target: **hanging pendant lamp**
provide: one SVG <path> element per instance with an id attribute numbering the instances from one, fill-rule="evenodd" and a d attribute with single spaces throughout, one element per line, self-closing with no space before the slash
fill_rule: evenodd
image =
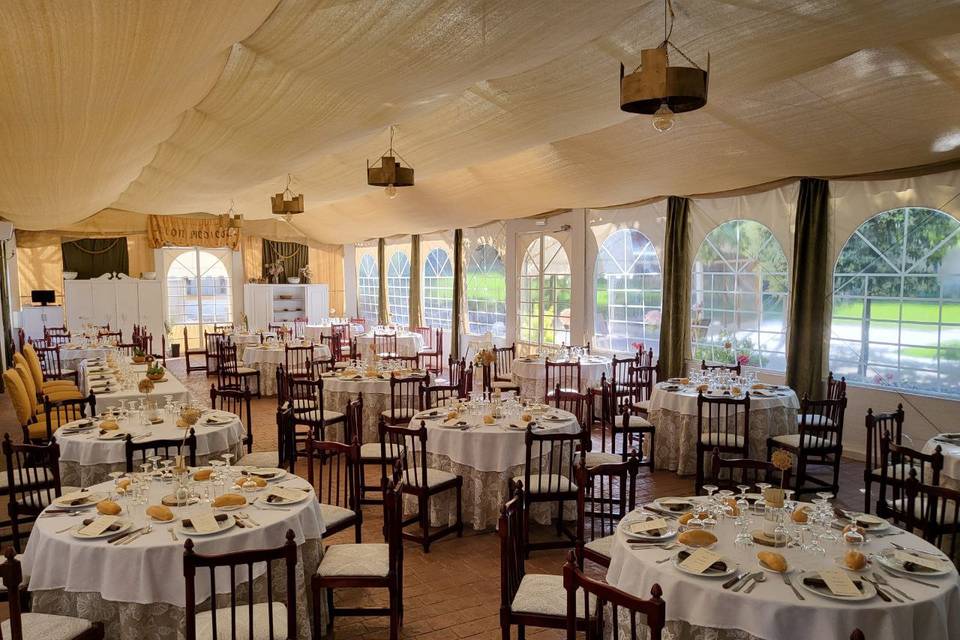
<path id="1" fill-rule="evenodd" d="M 304 199 L 303 194 L 295 194 L 291 191 L 290 187 L 292 176 L 288 174 L 286 187 L 283 192 L 271 196 L 271 210 L 274 215 L 283 215 L 285 222 L 291 223 L 293 215 L 304 212 Z"/>
<path id="2" fill-rule="evenodd" d="M 414 186 L 414 169 L 409 166 L 403 167 L 400 160 L 409 165 L 394 149 L 393 144 L 395 129 L 395 125 L 390 126 L 390 145 L 388 150 L 380 159 L 380 166 L 371 166 L 368 159 L 367 164 L 367 181 L 370 186 L 384 187 L 386 196 L 391 199 L 396 197 L 398 187 Z"/>

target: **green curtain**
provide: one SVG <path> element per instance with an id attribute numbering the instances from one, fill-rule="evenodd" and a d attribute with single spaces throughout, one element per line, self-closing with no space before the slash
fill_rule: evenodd
<path id="1" fill-rule="evenodd" d="M 806 394 L 811 398 L 823 398 L 825 356 L 825 341 L 827 330 L 827 300 L 830 293 L 829 230 L 829 183 L 825 179 L 803 178 L 800 183 L 795 222 L 787 347 L 786 383 L 800 395 Z"/>
<path id="2" fill-rule="evenodd" d="M 387 291 L 387 268 L 385 256 L 385 240 L 381 237 L 378 241 L 377 257 L 378 269 L 378 324 L 383 325 L 389 324 L 390 320 Z"/>
<path id="3" fill-rule="evenodd" d="M 283 267 L 283 276 L 281 276 L 280 283 L 286 283 L 286 277 L 299 277 L 300 269 L 308 265 L 309 255 L 309 250 L 306 245 L 293 242 L 281 242 L 263 239 L 262 244 L 262 276 L 268 281 L 273 281 L 267 269 L 276 262 L 280 262 Z"/>
<path id="4" fill-rule="evenodd" d="M 129 258 L 127 240 L 122 238 L 91 238 L 65 242 L 61 243 L 63 270 L 77 272 L 77 279 L 86 279 L 95 278 L 107 273 L 115 272 L 129 274 Z"/>
<path id="5" fill-rule="evenodd" d="M 422 285 L 420 251 L 420 235 L 411 235 L 411 241 L 409 279 L 409 326 L 410 328 L 423 326 L 422 301 Z"/>
<path id="6" fill-rule="evenodd" d="M 462 302 L 464 285 L 463 262 L 463 229 L 455 229 L 453 244 L 453 274 L 454 278 L 452 308 L 452 326 L 450 338 L 450 355 L 458 360 L 460 356 L 460 340 L 462 317 Z"/>
<path id="7" fill-rule="evenodd" d="M 664 243 L 662 293 L 662 308 L 660 334 L 659 375 L 662 379 L 683 375 L 690 350 L 689 328 L 691 271 L 688 227 L 689 209 L 689 199 L 670 195 L 668 202 Z"/>

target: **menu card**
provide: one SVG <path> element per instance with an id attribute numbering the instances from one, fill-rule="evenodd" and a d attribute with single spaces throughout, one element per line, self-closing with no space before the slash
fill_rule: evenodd
<path id="1" fill-rule="evenodd" d="M 941 571 L 944 567 L 943 563 L 935 559 L 921 556 L 902 551 L 897 551 L 893 554 L 895 559 L 903 563 L 909 562 L 919 566 L 931 569 L 935 571 Z"/>
<path id="2" fill-rule="evenodd" d="M 84 536 L 98 536 L 103 533 L 119 520 L 117 516 L 108 516 L 104 515 L 96 518 L 88 525 L 78 530 L 78 534 Z"/>
<path id="3" fill-rule="evenodd" d="M 636 522 L 631 524 L 630 529 L 631 533 L 643 533 L 654 530 L 666 529 L 668 525 L 664 518 L 656 518 L 641 522 Z"/>
<path id="4" fill-rule="evenodd" d="M 845 597 L 856 597 L 862 595 L 860 591 L 856 586 L 848 573 L 840 569 L 833 569 L 829 570 L 822 570 L 818 573 L 827 586 L 834 595 Z"/>
<path id="5" fill-rule="evenodd" d="M 708 569 L 713 563 L 722 559 L 720 555 L 704 548 L 699 548 L 685 559 L 679 566 L 689 571 L 697 573 L 702 573 Z"/>
<path id="6" fill-rule="evenodd" d="M 298 491 L 288 489 L 281 487 L 276 487 L 271 490 L 270 495 L 274 496 L 286 501 L 296 501 L 303 498 L 303 493 Z"/>
<path id="7" fill-rule="evenodd" d="M 781 508 L 784 506 L 785 494 L 783 489 L 771 487 L 764 490 L 764 499 L 768 506 L 775 508 Z"/>
<path id="8" fill-rule="evenodd" d="M 211 533 L 219 531 L 220 527 L 213 512 L 208 512 L 190 517 L 194 530 L 198 533 Z"/>

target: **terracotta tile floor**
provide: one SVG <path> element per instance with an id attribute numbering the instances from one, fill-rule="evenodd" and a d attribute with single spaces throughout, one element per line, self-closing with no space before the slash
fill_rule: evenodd
<path id="1" fill-rule="evenodd" d="M 402 632 L 403 638 L 439 639 L 462 638 L 499 638 L 499 542 L 495 532 L 477 532 L 467 529 L 462 538 L 449 537 L 432 544 L 430 554 L 424 554 L 419 546 L 406 542 L 404 558 L 404 586 L 405 622 Z M 647 473 L 644 469 L 639 476 L 638 501 L 666 495 L 685 495 L 693 492 L 693 478 L 682 478 L 670 472 Z M 387 618 L 338 618 L 332 638 L 339 640 L 349 638 L 372 640 L 388 637 Z M 275 449 L 275 397 L 254 400 L 255 448 L 259 450 Z M 842 467 L 840 504 L 853 508 L 861 506 L 862 467 L 859 462 L 845 461 Z M 168 369 L 186 383 L 198 402 L 208 402 L 210 385 L 214 378 L 195 371 L 186 376 L 183 359 L 168 360 Z M 566 550 L 535 552 L 525 566 L 528 573 L 560 573 Z M 375 590 L 343 590 L 336 593 L 338 605 L 386 606 L 386 595 Z M 364 541 L 381 540 L 382 515 L 378 506 L 365 506 Z M 0 426 L 18 440 L 22 437 L 8 400 L 0 400 Z M 530 628 L 527 637 L 546 638 L 563 638 L 564 633 Z M 352 530 L 331 537 L 330 544 L 353 541 Z M 552 537 L 552 528 L 538 527 L 531 533 L 534 538 Z"/>

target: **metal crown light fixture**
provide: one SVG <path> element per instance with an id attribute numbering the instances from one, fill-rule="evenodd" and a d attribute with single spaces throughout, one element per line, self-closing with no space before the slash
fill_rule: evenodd
<path id="1" fill-rule="evenodd" d="M 409 166 L 405 167 L 401 166 L 400 160 L 409 165 L 393 148 L 393 142 L 395 130 L 395 125 L 390 125 L 390 144 L 389 149 L 380 159 L 380 166 L 371 166 L 368 159 L 367 164 L 367 177 L 368 185 L 372 186 L 385 187 L 385 193 L 390 200 L 396 197 L 398 187 L 414 186 L 414 169 Z"/>
<path id="2" fill-rule="evenodd" d="M 288 174 L 286 186 L 283 192 L 271 196 L 271 209 L 273 214 L 284 216 L 286 222 L 290 223 L 294 214 L 298 214 L 304 212 L 304 200 L 303 193 L 294 195 L 290 188 L 292 177 Z"/>
<path id="3" fill-rule="evenodd" d="M 707 69 L 703 70 L 670 40 L 675 16 L 671 0 L 664 0 L 664 39 L 658 48 L 641 50 L 641 66 L 625 76 L 623 63 L 620 67 L 620 102 L 622 111 L 653 115 L 652 124 L 660 132 L 670 131 L 674 124 L 674 114 L 697 110 L 707 103 L 710 58 L 707 54 Z M 693 66 L 670 66 L 668 51 L 670 47 Z"/>

